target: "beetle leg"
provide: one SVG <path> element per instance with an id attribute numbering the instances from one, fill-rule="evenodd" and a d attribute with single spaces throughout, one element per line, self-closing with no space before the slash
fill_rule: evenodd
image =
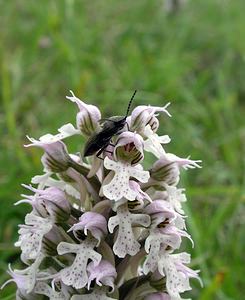
<path id="1" fill-rule="evenodd" d="M 113 154 L 113 152 L 108 150 L 105 150 L 105 148 L 109 145 L 105 145 L 97 152 L 96 157 L 97 157 L 102 160 L 104 159 L 100 157 L 100 156 L 103 151 Z"/>
<path id="2" fill-rule="evenodd" d="M 96 157 L 102 160 L 105 160 L 101 157 L 100 156 L 103 151 L 104 151 L 105 147 L 101 148 L 96 154 Z"/>
<path id="3" fill-rule="evenodd" d="M 111 143 L 109 143 L 109 145 L 115 147 L 115 145 Z"/>
<path id="4" fill-rule="evenodd" d="M 113 151 L 111 151 L 105 150 L 105 152 L 112 154 L 113 154 Z"/>
<path id="5" fill-rule="evenodd" d="M 104 161 L 104 158 L 101 157 L 96 154 L 96 157 L 99 159 Z"/>

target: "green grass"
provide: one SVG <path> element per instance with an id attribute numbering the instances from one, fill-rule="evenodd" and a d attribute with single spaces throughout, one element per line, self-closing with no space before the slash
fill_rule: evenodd
<path id="1" fill-rule="evenodd" d="M 194 158 L 203 160 L 203 169 L 183 173 L 182 184 L 186 189 L 189 200 L 186 207 L 189 216 L 188 227 L 196 243 L 195 249 L 191 250 L 193 257 L 193 267 L 200 268 L 204 284 L 203 290 L 193 281 L 192 299 L 215 300 L 243 299 L 245 291 L 244 266 L 245 237 L 244 220 L 245 121 L 245 87 L 243 83 L 245 72 L 245 32 L 244 1 L 192 0 L 177 14 L 169 15 L 164 11 L 163 1 L 151 0 L 125 1 L 80 1 L 70 0 L 44 1 L 0 1 L 0 130 L 1 134 L 0 157 L 0 240 L 0 284 L 8 278 L 5 272 L 8 261 L 18 266 L 18 250 L 12 246 L 17 237 L 17 224 L 22 223 L 25 213 L 30 209 L 26 206 L 13 206 L 23 191 L 19 184 L 30 182 L 31 177 L 42 172 L 40 161 L 41 151 L 23 148 L 26 134 L 37 137 L 47 132 L 56 132 L 56 128 L 67 122 L 75 123 L 76 107 L 65 99 L 71 89 L 81 98 L 98 105 L 106 116 L 121 114 L 133 90 L 138 89 L 136 104 L 164 105 L 168 100 L 172 102 L 170 109 L 173 119 L 161 118 L 160 132 L 171 135 L 172 141 L 167 150 L 181 156 L 190 155 Z M 2 291 L 1 299 L 13 299 L 14 284 Z M 83 146 L 83 142 L 76 139 L 76 143 L 71 140 L 70 149 L 78 152 Z"/>

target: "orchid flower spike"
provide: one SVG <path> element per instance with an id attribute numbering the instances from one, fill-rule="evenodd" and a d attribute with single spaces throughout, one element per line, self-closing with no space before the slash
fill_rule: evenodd
<path id="1" fill-rule="evenodd" d="M 165 131 L 163 135 L 158 134 L 159 122 L 158 115 L 171 116 L 168 110 L 169 103 L 163 106 L 150 106 L 141 105 L 133 109 L 130 116 L 130 105 L 135 94 L 131 98 L 125 117 L 108 117 L 101 128 L 101 112 L 95 105 L 87 104 L 77 98 L 71 90 L 71 95 L 66 98 L 76 104 L 79 110 L 76 116 L 76 127 L 69 123 L 59 128 L 57 134 L 46 134 L 37 139 L 29 138 L 30 142 L 26 147 L 36 146 L 45 150 L 41 159 L 44 173 L 35 176 L 30 180 L 32 185 L 22 185 L 28 190 L 16 204 L 28 203 L 31 210 L 27 212 L 23 224 L 19 225 L 18 239 L 14 246 L 21 248 L 20 258 L 26 267 L 22 270 L 17 270 L 9 266 L 8 274 L 12 277 L 4 283 L 3 288 L 9 283 L 16 283 L 16 300 L 26 299 L 77 300 L 116 300 L 123 299 L 154 300 L 180 300 L 183 292 L 191 290 L 190 279 L 194 278 L 199 280 L 199 271 L 190 269 L 188 265 L 191 261 L 190 254 L 178 251 L 183 248 L 182 241 L 187 238 L 194 248 L 194 243 L 185 225 L 187 217 L 185 209 L 187 198 L 185 190 L 179 183 L 183 171 L 201 168 L 201 161 L 180 157 L 167 151 L 172 148 L 171 139 Z M 84 155 L 87 145 L 77 139 L 76 149 L 82 152 L 69 153 L 68 140 L 75 135 L 84 136 L 91 141 L 96 153 L 91 152 L 91 158 Z M 122 121 L 120 126 L 114 121 L 118 119 Z"/>

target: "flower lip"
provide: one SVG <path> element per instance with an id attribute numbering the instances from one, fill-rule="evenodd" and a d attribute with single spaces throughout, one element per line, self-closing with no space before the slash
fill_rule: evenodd
<path id="1" fill-rule="evenodd" d="M 200 271 L 195 271 L 184 265 L 190 263 L 190 255 L 184 252 L 181 253 L 172 254 L 166 253 L 162 254 L 158 262 L 158 269 L 159 273 L 167 278 L 166 285 L 167 291 L 172 298 L 180 298 L 179 293 L 183 293 L 183 292 L 191 289 L 189 283 L 189 278 L 194 278 L 199 279 L 198 272 Z"/>
<path id="2" fill-rule="evenodd" d="M 22 251 L 22 254 L 28 259 L 36 259 L 37 256 L 41 253 L 42 243 L 43 236 L 51 230 L 53 226 L 53 222 L 52 220 L 47 218 L 43 218 L 34 214 L 33 210 L 32 212 L 26 215 L 25 220 L 25 224 L 19 226 L 20 229 L 18 231 L 19 235 L 19 239 L 18 240 L 15 244 L 15 246 L 20 247 Z"/>
<path id="3" fill-rule="evenodd" d="M 63 255 L 69 253 L 75 253 L 75 257 L 72 265 L 60 270 L 60 276 L 63 283 L 67 285 L 71 285 L 75 288 L 78 289 L 82 288 L 86 286 L 88 282 L 88 277 L 86 268 L 89 260 L 93 261 L 95 265 L 98 265 L 102 258 L 101 254 L 100 254 L 93 249 L 96 245 L 96 239 L 88 237 L 83 241 L 79 244 L 63 242 L 60 243 L 57 248 L 58 255 Z"/>
<path id="4" fill-rule="evenodd" d="M 140 244 L 135 237 L 133 229 L 133 225 L 136 225 L 144 227 L 148 227 L 150 224 L 150 217 L 145 214 L 134 214 L 130 213 L 128 209 L 127 204 L 124 204 L 117 208 L 117 215 L 110 218 L 108 224 L 109 232 L 112 233 L 117 226 L 119 227 L 118 234 L 115 242 L 113 246 L 113 250 L 116 255 L 121 258 L 125 257 L 127 254 L 134 255 L 138 253 L 140 249 Z"/>
<path id="5" fill-rule="evenodd" d="M 111 171 L 104 180 L 102 187 L 102 191 L 103 195 L 107 197 L 108 199 L 117 201 L 124 197 L 130 200 L 135 200 L 138 194 L 138 190 L 133 187 L 129 185 L 130 181 L 130 178 L 134 177 L 141 182 L 147 182 L 149 179 L 149 171 L 143 171 L 141 165 L 133 166 L 129 165 L 131 164 L 126 164 L 120 161 L 116 162 L 106 157 L 104 160 L 104 165 L 106 169 L 114 171 L 115 175 L 113 175 Z M 106 183 L 110 180 L 108 184 Z"/>
<path id="6" fill-rule="evenodd" d="M 47 283 L 40 281 L 38 281 L 34 289 L 34 292 L 37 294 L 41 294 L 46 296 L 50 299 L 68 300 L 66 299 L 68 299 L 65 294 L 61 291 L 57 291 L 49 286 Z"/>
<path id="7" fill-rule="evenodd" d="M 144 149 L 149 152 L 150 152 L 158 158 L 165 155 L 166 153 L 162 145 L 163 144 L 168 144 L 171 140 L 169 136 L 168 135 L 158 136 L 151 128 L 149 124 L 144 128 L 143 135 L 146 139 L 145 141 L 144 139 Z"/>

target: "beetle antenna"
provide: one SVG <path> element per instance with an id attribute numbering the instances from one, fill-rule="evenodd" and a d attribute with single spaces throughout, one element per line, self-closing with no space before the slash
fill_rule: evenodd
<path id="1" fill-rule="evenodd" d="M 127 117 L 130 109 L 131 104 L 137 91 L 138 90 L 135 90 L 132 96 L 128 105 L 128 106 L 125 118 Z"/>

